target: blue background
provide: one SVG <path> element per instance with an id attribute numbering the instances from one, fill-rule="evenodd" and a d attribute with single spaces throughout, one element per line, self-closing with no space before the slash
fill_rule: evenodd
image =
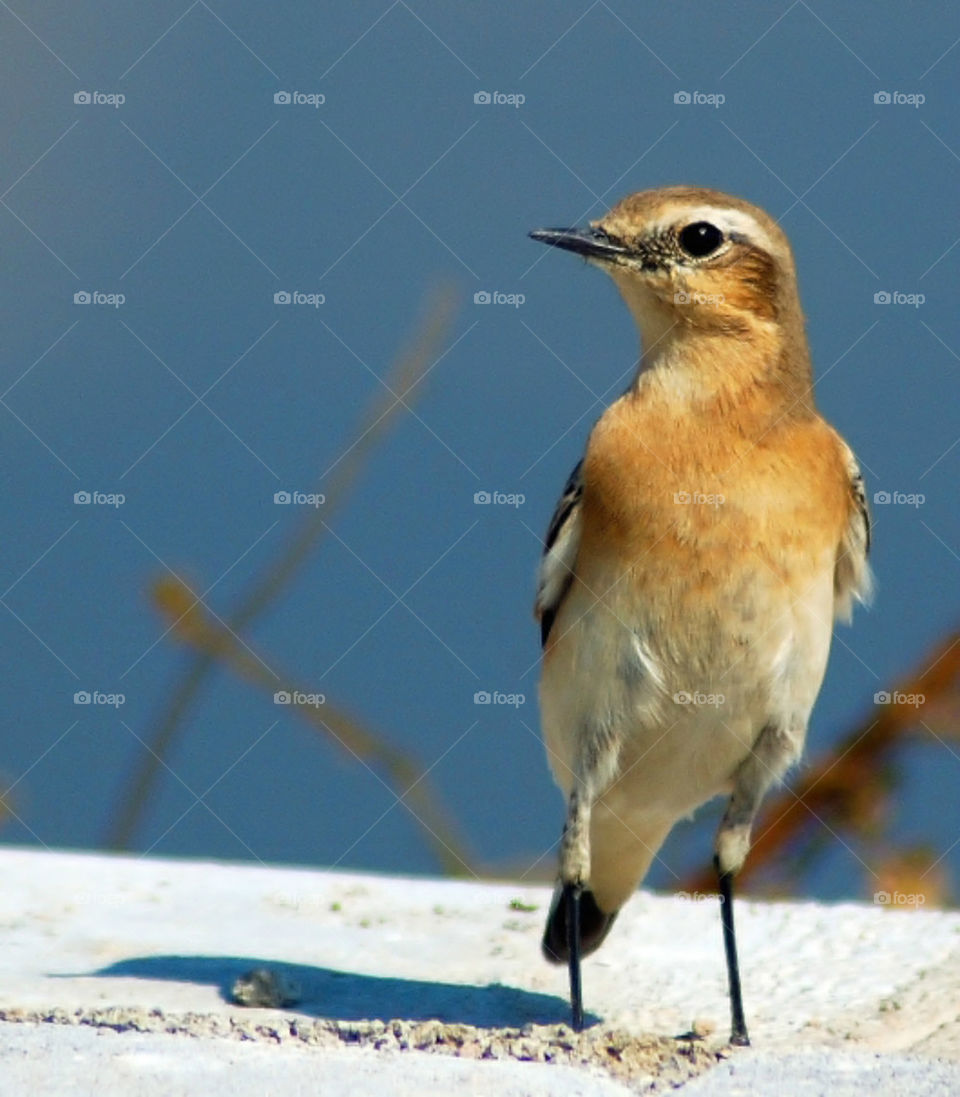
<path id="1" fill-rule="evenodd" d="M 625 383 L 637 354 L 635 329 L 612 284 L 596 271 L 526 239 L 531 227 L 583 223 L 631 191 L 679 181 L 717 187 L 756 202 L 782 221 L 796 251 L 822 410 L 855 447 L 872 492 L 924 493 L 923 506 L 875 506 L 876 606 L 840 632 L 810 732 L 808 755 L 821 754 L 956 622 L 960 531 L 956 506 L 960 121 L 956 108 L 960 11 L 945 5 L 737 5 L 590 3 L 455 5 L 419 0 L 338 5 L 223 3 L 35 4 L 2 11 L 4 130 L 0 215 L 2 300 L 0 626 L 5 682 L 0 767 L 12 811 L 3 842 L 100 847 L 172 689 L 190 660 L 149 602 L 152 582 L 174 572 L 225 617 L 294 534 L 303 513 L 273 504 L 275 491 L 322 491 L 398 352 L 417 327 L 430 287 L 449 284 L 461 305 L 412 413 L 400 417 L 295 583 L 246 636 L 261 657 L 338 702 L 430 770 L 480 864 L 495 872 L 549 876 L 563 810 L 536 736 L 537 633 L 529 614 L 540 535 L 592 423 Z M 332 749 L 268 695 L 218 669 L 188 716 L 134 841 L 137 850 L 428 873 L 438 867 L 412 817 L 377 776 Z M 895 827 L 960 868 L 956 799 L 960 757 L 933 737 L 911 754 Z M 665 888 L 710 856 L 715 808 L 673 835 L 649 881 Z M 812 880 L 822 897 L 872 892 L 870 857 L 834 842 Z M 76 690 L 124 693 L 122 709 L 73 704 Z M 474 705 L 478 689 L 526 694 L 521 708 Z M 123 492 L 123 507 L 73 504 L 76 491 Z M 475 492 L 522 493 L 521 507 L 474 505 Z M 324 294 L 323 306 L 275 305 L 277 291 Z M 123 306 L 73 303 L 78 291 L 124 294 Z M 324 95 L 322 107 L 273 102 L 279 90 Z M 925 295 L 921 307 L 874 303 L 878 291 Z M 674 103 L 678 91 L 724 95 L 720 107 Z M 480 291 L 524 295 L 520 306 L 474 304 Z M 126 97 L 121 106 L 73 102 L 79 90 Z M 925 96 L 921 106 L 873 101 L 877 91 Z M 521 105 L 474 102 L 478 91 L 525 97 Z"/>

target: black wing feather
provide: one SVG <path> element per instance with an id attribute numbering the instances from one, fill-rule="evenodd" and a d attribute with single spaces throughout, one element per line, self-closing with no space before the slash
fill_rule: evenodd
<path id="1" fill-rule="evenodd" d="M 572 580 L 572 573 L 568 570 L 558 589 L 552 593 L 549 603 L 542 600 L 546 583 L 543 573 L 543 566 L 551 552 L 578 511 L 583 494 L 582 459 L 574 468 L 567 480 L 561 497 L 555 509 L 549 525 L 544 543 L 540 589 L 538 593 L 538 610 L 540 618 L 541 642 L 545 647 L 559 608 Z"/>

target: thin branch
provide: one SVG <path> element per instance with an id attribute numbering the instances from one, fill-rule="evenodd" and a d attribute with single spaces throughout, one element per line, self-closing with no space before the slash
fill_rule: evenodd
<path id="1" fill-rule="evenodd" d="M 320 486 L 326 498 L 322 511 L 306 511 L 300 526 L 276 562 L 269 565 L 227 623 L 232 632 L 240 634 L 272 605 L 297 575 L 336 511 L 348 498 L 365 463 L 379 441 L 401 413 L 410 409 L 407 401 L 434 364 L 452 321 L 455 304 L 453 292 L 446 288 L 434 296 L 409 348 L 401 354 L 386 380 L 385 392 L 372 402 L 358 426 L 354 442 Z M 129 849 L 185 718 L 216 663 L 208 651 L 198 653 L 172 692 L 148 742 L 150 746 L 121 797 L 107 839 L 109 848 Z"/>
<path id="2" fill-rule="evenodd" d="M 476 875 L 471 856 L 457 836 L 457 829 L 450 815 L 443 809 L 427 775 L 410 757 L 371 732 L 345 711 L 325 698 L 321 705 L 306 699 L 312 696 L 309 689 L 282 672 L 278 675 L 265 668 L 276 664 L 274 660 L 261 660 L 235 638 L 227 628 L 208 613 L 187 587 L 174 578 L 163 578 L 154 585 L 154 601 L 170 622 L 172 635 L 214 664 L 226 666 L 239 676 L 271 695 L 282 691 L 291 697 L 290 707 L 327 741 L 332 743 L 353 760 L 369 765 L 380 771 L 399 799 L 407 805 L 447 875 Z"/>

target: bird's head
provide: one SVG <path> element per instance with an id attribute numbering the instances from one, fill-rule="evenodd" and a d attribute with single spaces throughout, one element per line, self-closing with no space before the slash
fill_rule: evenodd
<path id="1" fill-rule="evenodd" d="M 536 230 L 530 234 L 534 239 L 578 254 L 611 275 L 639 326 L 644 350 L 640 373 L 661 363 L 668 368 L 674 384 L 704 393 L 757 382 L 788 390 L 791 400 L 812 407 L 810 364 L 799 303 L 793 254 L 785 234 L 766 212 L 738 198 L 713 190 L 688 186 L 671 186 L 632 194 L 586 228 Z"/>
<path id="2" fill-rule="evenodd" d="M 781 324 L 799 312 L 793 256 L 785 234 L 765 212 L 742 200 L 716 191 L 686 186 L 673 186 L 632 194 L 587 228 L 536 230 L 529 235 L 536 240 L 579 254 L 611 275 L 639 323 L 646 342 L 672 326 L 711 329 L 745 335 L 761 324 Z"/>

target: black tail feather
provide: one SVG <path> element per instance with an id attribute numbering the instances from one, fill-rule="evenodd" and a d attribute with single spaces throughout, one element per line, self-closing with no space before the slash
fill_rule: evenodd
<path id="1" fill-rule="evenodd" d="M 598 906 L 592 892 L 585 887 L 581 893 L 580 908 L 581 955 L 586 956 L 600 947 L 616 919 L 617 912 L 605 913 Z M 558 886 L 549 912 L 542 942 L 542 953 L 550 963 L 563 964 L 568 962 L 567 928 L 566 904 L 561 901 L 562 888 Z"/>

